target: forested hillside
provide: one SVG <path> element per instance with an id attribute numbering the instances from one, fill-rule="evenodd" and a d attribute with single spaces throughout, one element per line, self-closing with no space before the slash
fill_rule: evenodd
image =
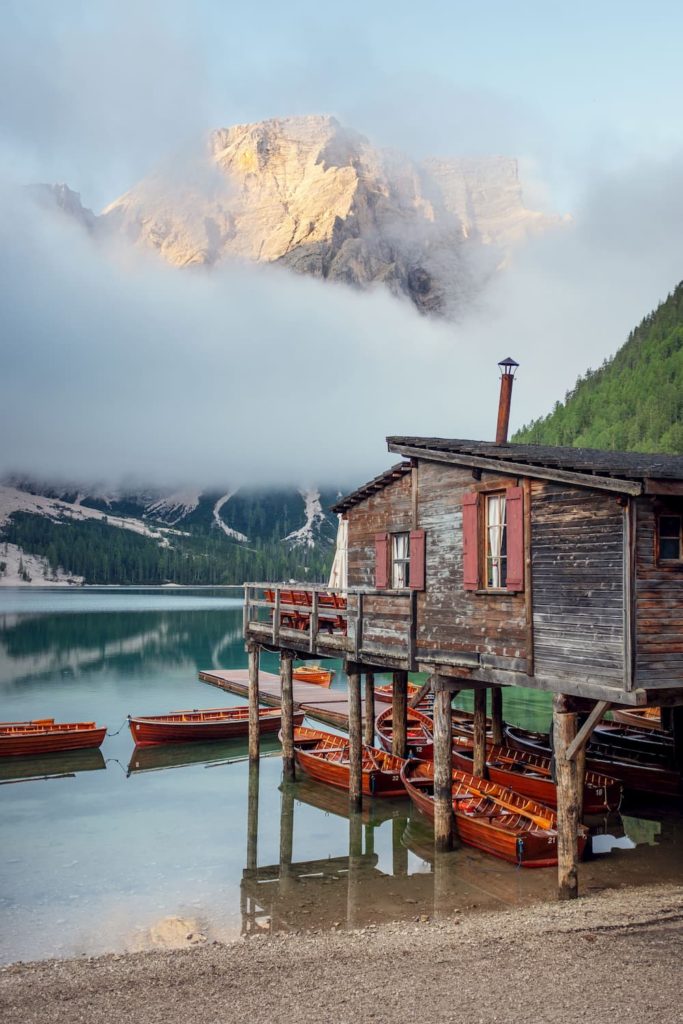
<path id="1" fill-rule="evenodd" d="M 599 369 L 588 371 L 546 417 L 534 421 L 515 434 L 514 442 L 579 446 L 609 449 L 663 452 L 674 454 L 683 453 L 683 281 L 666 300 L 631 332 L 627 341 L 611 360 L 606 360 Z"/>

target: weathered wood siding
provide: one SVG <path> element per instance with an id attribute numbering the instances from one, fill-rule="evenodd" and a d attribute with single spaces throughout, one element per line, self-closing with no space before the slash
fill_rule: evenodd
<path id="1" fill-rule="evenodd" d="M 636 583 L 635 590 L 636 686 L 661 687 L 679 686 L 683 684 L 683 566 L 675 564 L 657 564 L 655 539 L 656 521 L 654 499 L 643 497 L 636 500 Z"/>
<path id="2" fill-rule="evenodd" d="M 411 475 L 407 474 L 383 488 L 351 509 L 348 514 L 348 587 L 375 587 L 375 534 L 384 531 L 409 531 L 412 525 L 411 508 Z"/>
<path id="3" fill-rule="evenodd" d="M 463 589 L 462 496 L 477 486 L 470 470 L 444 464 L 420 461 L 418 468 L 418 526 L 426 531 L 426 582 L 424 592 L 418 594 L 417 641 L 419 658 L 439 654 L 475 654 L 483 667 L 527 671 L 527 637 L 524 594 L 484 593 Z M 516 485 L 517 479 L 483 474 L 480 484 L 505 487 Z"/>
<path id="4" fill-rule="evenodd" d="M 623 511 L 614 496 L 557 484 L 534 482 L 532 486 L 531 518 L 535 675 L 566 676 L 622 685 L 624 673 L 624 648 Z"/>

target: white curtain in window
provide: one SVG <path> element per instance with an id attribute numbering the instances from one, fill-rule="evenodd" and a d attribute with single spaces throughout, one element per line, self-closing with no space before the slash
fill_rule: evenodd
<path id="1" fill-rule="evenodd" d="M 395 589 L 405 588 L 407 586 L 406 571 L 406 563 L 409 556 L 409 538 L 407 534 L 397 534 L 392 536 L 392 543 L 393 579 L 392 584 Z"/>
<path id="2" fill-rule="evenodd" d="M 348 573 L 348 521 L 344 519 L 340 515 L 337 520 L 339 520 L 335 554 L 328 584 L 329 587 L 340 591 L 346 591 L 347 587 Z"/>
<path id="3" fill-rule="evenodd" d="M 491 586 L 496 587 L 502 586 L 501 565 L 503 530 L 505 519 L 505 498 L 501 496 L 495 496 L 488 499 L 488 528 L 489 550 L 491 558 Z"/>

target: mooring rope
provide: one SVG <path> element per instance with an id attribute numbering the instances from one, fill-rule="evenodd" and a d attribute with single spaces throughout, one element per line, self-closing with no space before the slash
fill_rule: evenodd
<path id="1" fill-rule="evenodd" d="M 121 725 L 117 731 L 113 733 L 109 731 L 106 732 L 106 736 L 112 738 L 120 734 L 123 729 L 128 723 L 128 717 L 126 717 Z"/>

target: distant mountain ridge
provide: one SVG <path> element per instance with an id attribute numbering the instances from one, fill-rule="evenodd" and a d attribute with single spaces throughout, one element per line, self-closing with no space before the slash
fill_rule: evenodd
<path id="1" fill-rule="evenodd" d="M 593 448 L 683 454 L 683 281 L 667 298 L 632 331 L 624 345 L 597 370 L 588 370 L 561 402 L 557 402 L 552 412 L 530 423 L 515 434 L 514 442 L 567 445 Z"/>
<path id="2" fill-rule="evenodd" d="M 204 146 L 183 162 L 175 160 L 137 184 L 95 216 L 66 185 L 33 187 L 40 201 L 52 201 L 95 236 L 113 235 L 155 252 L 176 267 L 212 266 L 231 259 L 280 264 L 297 272 L 364 288 L 381 285 L 409 298 L 422 311 L 453 316 L 505 260 L 511 249 L 532 235 L 560 225 L 562 218 L 528 210 L 524 204 L 516 159 L 500 157 L 434 159 L 416 162 L 401 154 L 376 149 L 363 136 L 326 115 L 277 119 L 211 131 Z"/>
<path id="3" fill-rule="evenodd" d="M 326 577 L 336 537 L 337 519 L 328 510 L 339 492 L 315 488 L 239 489 L 211 492 L 192 490 L 146 493 L 48 486 L 16 477 L 0 485 L 0 585 L 34 582 L 144 583 L 240 583 L 249 578 Z"/>

